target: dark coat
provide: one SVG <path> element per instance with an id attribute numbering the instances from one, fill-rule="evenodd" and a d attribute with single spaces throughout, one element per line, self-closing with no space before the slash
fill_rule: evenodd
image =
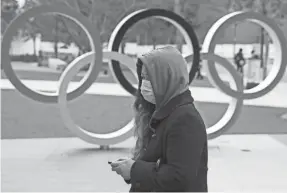
<path id="1" fill-rule="evenodd" d="M 208 190 L 207 186 L 208 154 L 206 129 L 202 118 L 193 103 L 193 99 L 189 90 L 188 90 L 183 93 L 170 100 L 154 117 L 151 123 L 150 139 L 146 146 L 144 156 L 139 160 L 135 161 L 131 170 L 131 179 L 129 183 L 131 184 L 130 192 L 171 192 L 207 192 Z"/>

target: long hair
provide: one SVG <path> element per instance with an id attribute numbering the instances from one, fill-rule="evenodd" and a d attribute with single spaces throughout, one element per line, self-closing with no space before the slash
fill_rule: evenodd
<path id="1" fill-rule="evenodd" d="M 134 107 L 135 119 L 135 123 L 134 128 L 135 126 L 134 134 L 137 140 L 136 139 L 136 144 L 133 151 L 133 157 L 135 160 L 140 158 L 142 156 L 143 150 L 146 144 L 149 140 L 149 123 L 153 113 L 155 110 L 155 105 L 149 102 L 144 99 L 141 93 L 141 90 L 142 78 L 141 74 L 143 66 L 142 60 L 138 59 L 137 64 L 137 73 L 139 81 L 137 93 L 135 101 L 133 107 Z"/>

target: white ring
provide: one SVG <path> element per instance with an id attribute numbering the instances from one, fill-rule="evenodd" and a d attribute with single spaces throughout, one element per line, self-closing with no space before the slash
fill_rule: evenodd
<path id="1" fill-rule="evenodd" d="M 208 138 L 209 139 L 213 139 L 221 135 L 231 128 L 235 123 L 241 111 L 243 104 L 243 98 L 232 98 L 227 109 L 225 113 L 219 121 L 213 125 L 207 128 L 206 127 Z M 217 55 L 209 53 L 201 53 L 201 58 L 204 60 L 210 60 L 215 62 L 219 64 L 223 67 L 232 75 L 233 79 L 231 83 L 233 87 L 235 87 L 238 91 L 242 93 L 244 88 L 240 77 L 237 72 L 233 67 L 228 60 Z M 190 55 L 185 58 L 187 62 L 188 63 L 192 61 L 192 55 Z M 208 76 L 209 82 L 213 82 L 212 76 Z"/>
<path id="2" fill-rule="evenodd" d="M 134 119 L 131 120 L 127 125 L 120 129 L 114 132 L 106 134 L 96 134 L 85 130 L 81 128 L 81 127 L 74 123 L 73 119 L 72 119 L 67 106 L 67 94 L 66 94 L 69 83 L 72 79 L 78 72 L 79 70 L 92 60 L 95 56 L 95 52 L 90 52 L 80 56 L 69 65 L 63 73 L 60 78 L 60 83 L 58 93 L 59 97 L 58 98 L 58 102 L 60 109 L 60 113 L 63 121 L 65 125 L 70 131 L 74 133 L 80 138 L 85 141 L 93 144 L 102 145 L 109 145 L 116 144 L 125 140 L 129 138 L 133 135 Z M 122 63 L 129 67 L 135 66 L 135 61 L 128 56 L 121 54 L 117 52 L 104 52 L 103 57 L 108 59 L 117 60 Z M 130 69 L 133 71 L 135 69 Z"/>
<path id="3" fill-rule="evenodd" d="M 91 25 L 89 21 L 86 17 L 74 10 L 72 10 L 65 6 L 54 4 L 56 5 L 43 5 L 29 9 L 17 16 L 9 25 L 4 34 L 1 44 L 2 49 L 1 52 L 2 55 L 1 62 L 3 69 L 6 75 L 9 80 L 20 93 L 25 96 L 34 100 L 45 103 L 56 103 L 58 96 L 53 93 L 46 94 L 42 93 L 32 90 L 25 85 L 17 76 L 11 65 L 11 59 L 9 54 L 9 50 L 13 36 L 17 31 L 18 27 L 22 25 L 29 18 L 34 17 L 40 14 L 47 13 L 56 13 L 68 18 L 74 21 L 83 29 L 87 36 L 90 42 L 91 50 L 97 53 L 96 54 L 97 60 L 91 60 L 91 64 L 89 69 L 87 73 L 80 82 L 80 86 L 69 93 L 68 94 L 68 100 L 71 100 L 77 97 L 86 91 L 95 80 L 99 73 L 102 67 L 102 51 L 99 32 L 95 26 Z"/>
<path id="4" fill-rule="evenodd" d="M 242 97 L 245 99 L 252 99 L 260 97 L 266 94 L 272 90 L 279 82 L 284 75 L 287 63 L 287 43 L 284 34 L 274 21 L 268 18 L 261 14 L 253 12 L 236 12 L 225 15 L 216 22 L 213 25 L 208 32 L 204 40 L 202 52 L 207 53 L 214 53 L 216 44 L 216 40 L 219 34 L 225 29 L 229 27 L 234 22 L 247 20 L 258 24 L 262 27 L 268 32 L 272 39 L 274 43 L 275 47 L 275 55 L 273 67 L 271 71 L 264 81 L 257 86 L 251 89 L 246 90 L 242 93 L 236 91 L 230 88 L 222 82 L 217 72 L 213 61 L 208 61 L 208 67 L 211 71 L 211 75 L 216 83 L 216 87 L 224 93 L 235 98 Z"/>

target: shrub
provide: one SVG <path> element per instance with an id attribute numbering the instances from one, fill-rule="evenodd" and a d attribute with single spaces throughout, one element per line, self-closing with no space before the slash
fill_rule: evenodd
<path id="1" fill-rule="evenodd" d="M 25 54 L 27 55 L 13 55 L 9 58 L 11 58 L 11 61 L 23 62 L 27 63 L 36 62 L 38 61 L 38 57 L 35 55 L 31 55 Z"/>

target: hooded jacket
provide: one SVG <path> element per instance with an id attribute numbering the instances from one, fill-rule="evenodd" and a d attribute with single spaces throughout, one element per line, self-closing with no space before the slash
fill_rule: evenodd
<path id="1" fill-rule="evenodd" d="M 171 191 L 182 192 L 207 192 L 207 142 L 206 129 L 203 120 L 193 104 L 193 99 L 189 90 L 189 76 L 186 62 L 179 51 L 175 48 L 170 46 L 154 50 L 144 55 L 140 58 L 145 66 L 152 85 L 156 101 L 156 109 L 152 117 L 150 124 L 150 140 L 145 147 L 145 151 L 140 160 L 136 160 L 131 169 L 131 192 L 167 192 Z"/>

